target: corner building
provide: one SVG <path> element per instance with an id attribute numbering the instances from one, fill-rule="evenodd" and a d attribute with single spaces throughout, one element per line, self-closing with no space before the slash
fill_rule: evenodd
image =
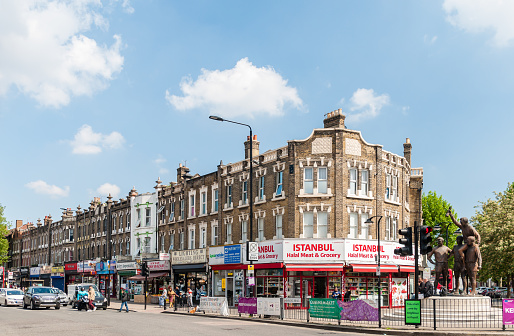
<path id="1" fill-rule="evenodd" d="M 226 165 L 221 163 L 215 172 L 203 176 L 190 174 L 188 168 L 181 165 L 177 171 L 177 181 L 158 188 L 158 204 L 165 207 L 159 220 L 161 251 L 195 250 L 189 264 L 182 253 L 179 265 L 172 262 L 175 285 L 184 288 L 190 287 L 198 294 L 226 296 L 230 305 L 236 305 L 239 297 L 245 295 L 295 297 L 299 299 L 298 306 L 304 306 L 308 297 L 329 297 L 335 289 L 351 292 L 351 298 L 377 299 L 378 293 L 375 259 L 377 248 L 377 217 L 370 226 L 364 222 L 372 216 L 382 216 L 380 221 L 382 306 L 400 306 L 408 294 L 414 262 L 413 258 L 397 257 L 392 252 L 398 244 L 398 229 L 411 226 L 421 218 L 421 193 L 423 182 L 423 169 L 411 167 L 411 146 L 409 138 L 404 144 L 403 156 L 386 151 L 379 145 L 367 143 L 359 131 L 350 130 L 345 127 L 345 117 L 340 109 L 326 114 L 323 128 L 315 129 L 309 137 L 303 140 L 292 140 L 284 147 L 260 153 L 256 135 L 244 143 L 246 159 Z M 259 261 L 255 266 L 255 286 L 248 286 L 244 243 L 251 237 L 259 243 Z M 249 197 L 253 197 L 253 233 L 249 232 Z M 324 254 L 310 249 L 318 246 L 328 249 Z M 249 173 L 250 157 L 253 157 L 253 177 Z M 248 194 L 250 182 L 253 188 L 253 195 Z M 203 254 L 208 254 L 208 266 L 204 261 Z M 253 153 L 249 152 L 252 140 Z"/>

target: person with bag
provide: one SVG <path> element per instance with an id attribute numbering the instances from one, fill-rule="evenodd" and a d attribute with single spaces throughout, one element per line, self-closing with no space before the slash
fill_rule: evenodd
<path id="1" fill-rule="evenodd" d="M 170 299 L 169 300 L 169 305 L 170 309 L 174 307 L 175 304 L 176 294 L 172 287 L 170 285 L 168 288 L 168 295 Z"/>
<path id="2" fill-rule="evenodd" d="M 130 299 L 129 295 L 126 289 L 122 289 L 122 293 L 121 300 L 122 302 L 120 307 L 119 312 L 121 312 L 123 308 L 124 305 L 126 309 L 126 313 L 130 312 L 129 311 L 128 306 L 128 302 Z"/>
<path id="3" fill-rule="evenodd" d="M 165 307 L 167 303 L 168 293 L 167 294 L 167 289 L 164 285 L 161 296 L 161 300 L 160 301 L 162 300 L 162 305 L 159 305 Z"/>
<path id="4" fill-rule="evenodd" d="M 90 285 L 88 293 L 89 305 L 89 309 L 93 311 L 97 310 L 95 305 L 94 302 L 96 295 L 94 288 L 91 286 Z"/>

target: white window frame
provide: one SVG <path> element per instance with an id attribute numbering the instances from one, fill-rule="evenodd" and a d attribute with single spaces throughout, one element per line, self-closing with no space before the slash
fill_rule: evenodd
<path id="1" fill-rule="evenodd" d="M 179 234 L 179 248 L 180 250 L 184 250 L 184 231 L 181 231 Z"/>
<path id="2" fill-rule="evenodd" d="M 169 248 L 168 246 L 168 251 L 173 251 L 175 247 L 174 246 L 175 234 L 173 233 L 169 235 L 170 239 Z"/>
<path id="3" fill-rule="evenodd" d="M 150 253 L 151 245 L 152 245 L 151 242 L 151 237 L 144 237 L 144 249 L 145 253 Z"/>
<path id="4" fill-rule="evenodd" d="M 204 248 L 206 247 L 207 233 L 207 227 L 205 226 L 200 226 L 200 237 L 199 248 Z"/>
<path id="5" fill-rule="evenodd" d="M 191 195 L 189 195 L 189 218 L 191 218 L 195 217 L 195 195 L 193 194 Z"/>
<path id="6" fill-rule="evenodd" d="M 387 216 L 385 219 L 386 219 L 385 232 L 385 240 L 391 240 L 391 236 L 392 222 L 392 218 Z"/>
<path id="7" fill-rule="evenodd" d="M 258 200 L 261 201 L 265 200 L 265 176 L 263 175 L 264 176 L 260 176 L 258 182 L 259 180 L 258 193 Z"/>
<path id="8" fill-rule="evenodd" d="M 360 234 L 360 238 L 365 239 L 369 239 L 369 235 L 370 231 L 369 232 L 370 226 L 371 224 L 366 223 L 367 219 L 371 217 L 368 213 L 365 212 L 360 214 L 360 228 L 361 226 Z"/>
<path id="9" fill-rule="evenodd" d="M 217 224 L 213 224 L 211 227 L 211 245 L 213 246 L 218 245 L 218 226 Z"/>
<path id="10" fill-rule="evenodd" d="M 322 211 L 318 211 L 317 214 L 317 238 L 328 238 L 329 234 L 328 225 L 328 212 Z"/>
<path id="11" fill-rule="evenodd" d="M 283 215 L 279 214 L 278 213 L 275 217 L 276 235 L 276 239 L 282 239 L 283 235 Z"/>
<path id="12" fill-rule="evenodd" d="M 147 227 L 151 226 L 151 208 L 149 207 L 148 206 L 145 210 L 145 226 Z"/>
<path id="13" fill-rule="evenodd" d="M 326 167 L 318 167 L 317 182 L 317 192 L 321 194 L 327 194 L 328 192 L 328 168 Z M 323 176 L 322 171 L 324 171 L 324 178 L 319 176 Z"/>
<path id="14" fill-rule="evenodd" d="M 226 239 L 227 239 L 226 243 L 232 243 L 232 223 L 227 223 L 226 226 Z"/>
<path id="15" fill-rule="evenodd" d="M 226 188 L 226 206 L 227 208 L 231 208 L 233 205 L 232 198 L 233 186 L 231 185 L 227 185 Z"/>
<path id="16" fill-rule="evenodd" d="M 219 203 L 219 190 L 220 189 L 216 188 L 212 190 L 213 196 L 213 208 L 212 206 L 213 212 L 217 212 L 218 211 Z"/>
<path id="17" fill-rule="evenodd" d="M 188 249 L 190 250 L 195 249 L 196 244 L 195 237 L 195 228 L 193 227 L 188 229 Z"/>
<path id="18" fill-rule="evenodd" d="M 165 247 L 165 236 L 163 235 L 161 235 L 161 252 L 166 252 Z"/>
<path id="19" fill-rule="evenodd" d="M 174 220 L 175 212 L 175 202 L 171 202 L 170 205 L 170 213 L 169 220 L 170 222 Z"/>
<path id="20" fill-rule="evenodd" d="M 313 194 L 314 190 L 314 169 L 311 167 L 305 167 L 303 171 L 303 188 L 304 194 Z M 310 172 L 310 174 L 307 173 Z"/>
<path id="21" fill-rule="evenodd" d="M 363 196 L 368 196 L 369 190 L 369 170 L 365 169 L 364 169 L 362 170 L 361 171 L 360 190 L 360 195 Z"/>
<path id="22" fill-rule="evenodd" d="M 393 175 L 392 178 L 392 185 L 391 200 L 395 202 L 398 194 L 398 177 L 395 175 Z"/>
<path id="23" fill-rule="evenodd" d="M 305 212 L 304 210 L 303 215 L 303 238 L 313 238 L 314 233 L 313 232 L 314 223 L 312 222 L 314 221 L 313 216 L 314 216 L 313 212 Z"/>
<path id="24" fill-rule="evenodd" d="M 357 190 L 358 174 L 358 170 L 355 168 L 350 168 L 349 173 L 349 194 L 352 195 L 357 195 Z"/>
<path id="25" fill-rule="evenodd" d="M 242 191 L 241 195 L 242 197 L 241 202 L 242 200 L 242 205 L 247 205 L 248 203 L 248 182 L 247 180 L 242 182 Z"/>
<path id="26" fill-rule="evenodd" d="M 260 241 L 264 241 L 265 239 L 265 219 L 264 217 L 260 217 L 257 222 L 258 226 L 258 240 Z"/>
<path id="27" fill-rule="evenodd" d="M 247 220 L 243 220 L 242 222 L 241 220 L 241 240 L 244 244 L 247 240 L 248 242 L 248 222 Z"/>
<path id="28" fill-rule="evenodd" d="M 348 238 L 358 238 L 359 217 L 359 214 L 356 212 L 350 212 L 349 217 L 349 231 Z"/>
<path id="29" fill-rule="evenodd" d="M 390 200 L 391 198 L 391 174 L 386 174 L 385 179 L 385 198 L 386 200 Z"/>
<path id="30" fill-rule="evenodd" d="M 205 192 L 201 192 L 201 206 L 200 210 L 202 215 L 206 215 L 207 213 L 207 192 L 203 191 Z"/>
<path id="31" fill-rule="evenodd" d="M 185 201 L 186 200 L 182 199 L 180 201 L 180 220 L 184 220 L 185 215 L 184 210 L 185 212 Z"/>
<path id="32" fill-rule="evenodd" d="M 283 171 L 278 171 L 276 174 L 276 187 L 275 196 L 277 197 L 281 197 L 279 196 L 283 195 L 284 190 L 283 189 Z"/>

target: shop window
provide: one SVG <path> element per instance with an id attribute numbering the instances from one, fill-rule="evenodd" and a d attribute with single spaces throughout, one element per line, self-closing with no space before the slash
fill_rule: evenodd
<path id="1" fill-rule="evenodd" d="M 303 189 L 305 194 L 313 194 L 313 172 L 313 168 L 306 167 L 308 168 L 304 168 L 304 174 Z"/>
<path id="2" fill-rule="evenodd" d="M 313 238 L 313 212 L 303 212 L 303 238 Z"/>
<path id="3" fill-rule="evenodd" d="M 328 230 L 328 213 L 326 212 L 318 212 L 317 215 L 317 238 L 327 238 Z"/>
<path id="4" fill-rule="evenodd" d="M 248 181 L 244 181 L 242 184 L 242 204 L 244 205 L 248 204 Z"/>
<path id="5" fill-rule="evenodd" d="M 264 223 L 264 218 L 258 218 L 258 237 L 259 241 L 263 241 L 265 240 L 264 231 L 264 227 L 265 221 Z"/>
<path id="6" fill-rule="evenodd" d="M 358 230 L 358 213 L 353 212 L 351 213 L 350 214 L 350 230 L 348 238 L 357 238 Z"/>
<path id="7" fill-rule="evenodd" d="M 241 222 L 241 239 L 243 243 L 247 241 L 248 239 L 248 223 L 246 220 Z"/>
<path id="8" fill-rule="evenodd" d="M 283 237 L 282 224 L 282 215 L 278 215 L 275 217 L 276 227 L 276 239 L 280 239 Z"/>

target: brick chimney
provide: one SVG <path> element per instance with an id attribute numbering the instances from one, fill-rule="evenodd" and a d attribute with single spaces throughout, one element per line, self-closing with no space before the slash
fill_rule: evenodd
<path id="1" fill-rule="evenodd" d="M 251 156 L 254 158 L 259 156 L 259 147 L 260 143 L 257 139 L 257 135 L 253 135 L 252 146 L 253 155 Z M 245 148 L 245 159 L 248 159 L 250 156 L 250 138 L 251 137 L 247 136 L 247 142 L 246 140 L 244 144 Z"/>
<path id="2" fill-rule="evenodd" d="M 16 220 L 16 229 L 19 229 L 22 225 L 23 227 L 23 220 Z"/>
<path id="3" fill-rule="evenodd" d="M 345 119 L 345 115 L 343 114 L 342 109 L 338 109 L 326 114 L 325 116 L 324 123 L 324 128 L 346 128 L 344 123 Z"/>
<path id="4" fill-rule="evenodd" d="M 410 167 L 411 163 L 411 154 L 412 146 L 410 142 L 410 138 L 406 138 L 406 142 L 403 144 L 404 150 L 404 156 L 407 161 L 409 164 Z"/>
<path id="5" fill-rule="evenodd" d="M 190 176 L 189 171 L 190 173 L 190 169 L 180 163 L 179 166 L 179 168 L 177 168 L 177 182 L 182 182 L 185 178 L 189 178 Z"/>

